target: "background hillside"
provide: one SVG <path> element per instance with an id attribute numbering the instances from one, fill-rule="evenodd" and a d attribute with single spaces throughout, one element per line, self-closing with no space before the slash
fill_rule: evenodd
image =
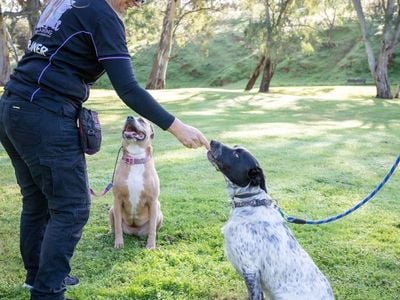
<path id="1" fill-rule="evenodd" d="M 206 47 L 201 42 L 193 41 L 188 43 L 183 47 L 174 45 L 168 67 L 167 78 L 167 88 L 223 86 L 228 87 L 243 88 L 258 61 L 258 57 L 247 44 L 244 38 L 243 31 L 244 21 L 236 19 L 223 22 L 217 26 Z M 348 78 L 365 78 L 368 84 L 373 84 L 373 80 L 369 71 L 365 50 L 358 23 L 351 23 L 344 26 L 336 27 L 333 36 L 334 47 L 328 47 L 323 44 L 313 45 L 314 51 L 305 53 L 300 51 L 293 51 L 289 56 L 283 57 L 272 80 L 271 86 L 327 85 L 345 85 Z M 157 44 L 153 44 L 132 54 L 133 58 L 133 65 L 138 79 L 144 86 L 151 68 L 153 58 Z M 389 71 L 392 87 L 400 83 L 400 50 L 398 46 L 392 58 Z M 98 81 L 95 87 L 110 88 L 110 84 L 106 76 Z M 379 42 L 378 38 L 373 41 L 375 50 L 379 49 Z"/>

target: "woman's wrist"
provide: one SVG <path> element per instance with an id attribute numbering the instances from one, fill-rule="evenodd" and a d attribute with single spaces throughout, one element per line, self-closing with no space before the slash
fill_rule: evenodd
<path id="1" fill-rule="evenodd" d="M 178 128 L 182 127 L 183 123 L 177 118 L 175 117 L 174 121 L 171 124 L 167 130 L 169 132 L 176 136 L 180 129 Z"/>

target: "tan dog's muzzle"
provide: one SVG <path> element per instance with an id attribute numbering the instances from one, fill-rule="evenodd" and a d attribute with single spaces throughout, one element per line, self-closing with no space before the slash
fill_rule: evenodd
<path id="1" fill-rule="evenodd" d="M 140 118 L 131 117 L 133 116 L 128 116 L 123 129 L 122 134 L 122 138 L 127 140 L 140 141 L 138 142 L 143 141 L 147 138 L 147 134 L 148 130 L 146 127 L 151 125 L 146 122 L 146 121 L 139 117 Z M 152 133 L 152 127 L 151 129 L 150 133 L 151 131 Z"/>

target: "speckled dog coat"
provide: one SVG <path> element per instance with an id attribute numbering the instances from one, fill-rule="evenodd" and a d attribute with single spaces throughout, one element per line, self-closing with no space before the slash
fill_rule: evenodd
<path id="1" fill-rule="evenodd" d="M 307 253 L 296 240 L 279 212 L 275 207 L 267 193 L 258 187 L 250 187 L 242 188 L 228 182 L 228 192 L 238 207 L 233 208 L 229 220 L 223 228 L 226 255 L 235 268 L 243 277 L 248 288 L 250 299 L 263 299 L 262 291 L 272 299 L 297 300 L 323 300 L 334 299 L 331 287 L 327 279 L 318 268 Z M 266 205 L 254 206 L 247 205 L 240 207 L 239 203 L 266 199 Z M 236 198 L 244 193 L 253 195 L 249 197 Z"/>
<path id="2" fill-rule="evenodd" d="M 250 299 L 255 300 L 264 299 L 264 295 L 274 300 L 327 300 L 334 299 L 332 289 L 327 279 L 318 268 L 311 258 L 294 237 L 277 208 L 273 203 L 267 192 L 263 171 L 254 156 L 247 150 L 241 147 L 231 148 L 217 141 L 211 141 L 209 150 L 207 154 L 209 161 L 215 166 L 217 170 L 222 172 L 227 183 L 228 194 L 232 202 L 232 210 L 228 221 L 222 230 L 224 237 L 226 255 L 237 271 L 241 274 L 245 281 Z"/>

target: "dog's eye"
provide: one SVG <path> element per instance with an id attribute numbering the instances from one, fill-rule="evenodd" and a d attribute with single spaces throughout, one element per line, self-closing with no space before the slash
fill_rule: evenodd
<path id="1" fill-rule="evenodd" d="M 238 158 L 239 158 L 239 153 L 236 151 L 233 152 L 233 157 Z"/>

